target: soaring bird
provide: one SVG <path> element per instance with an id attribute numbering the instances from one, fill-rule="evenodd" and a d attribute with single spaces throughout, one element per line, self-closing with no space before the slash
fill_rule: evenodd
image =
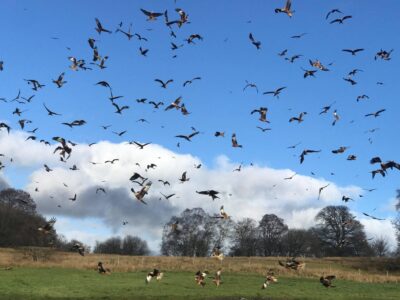
<path id="1" fill-rule="evenodd" d="M 167 200 L 175 195 L 175 193 L 167 195 L 164 194 L 160 192 L 161 195 Z M 161 198 L 160 199 L 161 201 Z"/>
<path id="2" fill-rule="evenodd" d="M 147 205 L 147 203 L 143 200 L 144 196 L 148 193 L 148 191 L 150 188 L 152 184 L 152 182 L 150 181 L 146 183 L 146 184 L 140 191 L 136 192 L 135 191 L 132 187 L 131 189 L 132 193 L 134 193 L 135 196 L 138 201 L 142 202 L 142 203 Z"/>
<path id="3" fill-rule="evenodd" d="M 186 39 L 184 40 L 189 44 L 193 43 L 194 44 L 196 43 L 192 42 L 196 39 L 201 40 L 203 40 L 203 37 L 201 35 L 197 34 L 192 34 Z"/>
<path id="4" fill-rule="evenodd" d="M 335 154 L 340 154 L 345 152 L 349 147 L 343 146 L 339 147 L 338 149 L 332 150 L 332 153 Z"/>
<path id="5" fill-rule="evenodd" d="M 203 195 L 207 195 L 211 197 L 213 201 L 214 200 L 218 198 L 220 197 L 216 196 L 220 193 L 219 192 L 214 190 L 206 190 L 204 191 L 196 191 L 196 193 Z"/>
<path id="6" fill-rule="evenodd" d="M 298 117 L 291 117 L 289 120 L 289 122 L 298 121 L 296 122 L 300 123 L 304 121 L 303 118 L 307 113 L 308 112 L 301 112 Z"/>
<path id="7" fill-rule="evenodd" d="M 382 221 L 386 219 L 376 218 L 378 217 L 376 217 L 363 212 L 363 216 L 364 215 L 373 219 Z"/>
<path id="8" fill-rule="evenodd" d="M 84 256 L 85 249 L 83 245 L 79 243 L 75 243 L 72 247 L 72 250 L 76 251 L 82 256 Z"/>
<path id="9" fill-rule="evenodd" d="M 173 79 L 170 79 L 165 82 L 160 79 L 156 79 L 153 81 L 160 83 L 161 85 L 161 87 L 166 89 L 168 84 L 173 82 Z"/>
<path id="10" fill-rule="evenodd" d="M 286 87 L 281 87 L 273 91 L 268 91 L 263 93 L 264 95 L 268 94 L 272 94 L 272 95 L 277 97 L 278 99 L 279 97 L 279 96 L 282 90 L 286 89 Z"/>
<path id="11" fill-rule="evenodd" d="M 364 51 L 364 49 L 362 48 L 358 48 L 356 49 L 344 49 L 341 51 L 346 52 L 353 54 L 351 55 L 355 56 L 358 52 Z"/>
<path id="12" fill-rule="evenodd" d="M 145 49 L 140 46 L 139 49 L 141 55 L 143 56 L 147 56 L 147 52 L 148 54 L 149 49 Z"/>
<path id="13" fill-rule="evenodd" d="M 95 18 L 96 26 L 95 30 L 100 34 L 102 33 L 100 32 L 104 32 L 111 33 L 111 31 L 104 28 L 100 22 L 99 19 Z"/>
<path id="14" fill-rule="evenodd" d="M 311 150 L 305 149 L 307 150 L 303 150 L 300 156 L 300 164 L 302 164 L 304 160 L 305 156 L 306 155 L 312 153 L 318 153 L 322 151 L 320 150 Z"/>
<path id="15" fill-rule="evenodd" d="M 231 140 L 232 143 L 232 147 L 237 148 L 239 147 L 240 148 L 244 147 L 243 146 L 239 144 L 238 143 L 236 138 L 236 134 L 234 133 L 233 132 Z"/>
<path id="16" fill-rule="evenodd" d="M 268 111 L 268 108 L 266 107 L 260 107 L 259 109 L 255 109 L 251 111 L 251 114 L 258 113 L 260 114 L 260 116 L 259 120 L 263 122 L 270 123 L 266 118 L 266 115 Z"/>
<path id="17" fill-rule="evenodd" d="M 377 117 L 379 117 L 382 112 L 386 111 L 386 109 L 382 109 L 380 110 L 379 110 L 373 113 L 369 113 L 365 115 L 365 117 L 372 116 L 376 118 Z"/>
<path id="18" fill-rule="evenodd" d="M 50 110 L 45 104 L 44 102 L 43 105 L 47 112 L 49 116 L 61 116 L 61 114 L 59 114 Z"/>
<path id="19" fill-rule="evenodd" d="M 183 183 L 190 180 L 190 178 L 187 178 L 187 172 L 185 172 L 187 171 L 183 172 L 180 179 L 178 180 L 182 182 L 180 183 Z"/>
<path id="20" fill-rule="evenodd" d="M 261 47 L 261 43 L 260 41 L 256 41 L 253 36 L 251 32 L 249 35 L 249 38 L 253 45 L 259 50 Z"/>
<path id="21" fill-rule="evenodd" d="M 319 188 L 318 199 L 319 201 L 322 191 L 330 185 L 331 184 L 328 184 Z"/>
<path id="22" fill-rule="evenodd" d="M 190 80 L 186 80 L 183 84 L 183 88 L 184 87 L 189 84 L 190 84 L 194 83 L 192 82 L 196 80 L 201 80 L 201 77 L 194 77 L 194 78 Z"/>
<path id="23" fill-rule="evenodd" d="M 381 48 L 381 50 L 377 52 L 374 58 L 376 60 L 377 58 L 381 58 L 383 60 L 390 60 L 391 58 L 390 56 L 393 51 L 393 49 L 389 51 L 383 50 Z"/>
<path id="24" fill-rule="evenodd" d="M 66 83 L 68 82 L 64 81 L 64 77 L 65 73 L 63 73 L 65 72 L 61 73 L 57 79 L 58 80 L 53 80 L 53 84 L 54 83 L 56 84 L 58 88 L 60 88 Z"/>
<path id="25" fill-rule="evenodd" d="M 174 108 L 178 110 L 180 109 L 180 103 L 182 99 L 181 95 L 180 97 L 176 98 L 172 103 L 165 108 L 165 111 L 169 110 Z"/>
<path id="26" fill-rule="evenodd" d="M 152 12 L 142 9 L 140 9 L 144 15 L 145 14 L 148 18 L 147 17 L 147 21 L 151 21 L 158 20 L 156 19 L 164 14 L 162 13 Z"/>
<path id="27" fill-rule="evenodd" d="M 246 79 L 246 84 L 244 88 L 243 89 L 244 92 L 248 87 L 255 88 L 257 93 L 259 92 L 256 84 L 254 83 L 248 82 Z"/>
<path id="28" fill-rule="evenodd" d="M 331 14 L 336 13 L 342 14 L 342 12 L 338 9 L 332 9 L 332 10 L 328 12 L 326 16 L 326 21 L 328 19 Z"/>
<path id="29" fill-rule="evenodd" d="M 122 114 L 122 111 L 126 109 L 129 109 L 129 106 L 125 105 L 121 107 L 119 106 L 114 102 L 112 102 L 112 104 L 116 109 L 115 113 Z"/>
<path id="30" fill-rule="evenodd" d="M 188 135 L 177 135 L 174 137 L 182 138 L 190 142 L 192 137 L 193 137 L 200 133 L 199 131 L 196 131 Z"/>
<path id="31" fill-rule="evenodd" d="M 343 22 L 347 19 L 349 19 L 353 17 L 350 15 L 348 15 L 341 18 L 338 18 L 331 21 L 330 24 L 336 23 L 343 24 Z"/>
<path id="32" fill-rule="evenodd" d="M 37 229 L 45 234 L 47 234 L 51 232 L 54 228 L 53 228 L 56 221 L 56 218 L 53 217 L 42 226 Z"/>
<path id="33" fill-rule="evenodd" d="M 286 0 L 286 3 L 284 7 L 282 8 L 277 8 L 275 9 L 275 13 L 284 13 L 288 15 L 286 16 L 292 17 L 294 12 L 294 11 L 291 10 L 291 0 Z"/>

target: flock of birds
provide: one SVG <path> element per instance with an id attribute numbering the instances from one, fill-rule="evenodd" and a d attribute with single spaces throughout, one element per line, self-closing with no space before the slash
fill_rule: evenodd
<path id="1" fill-rule="evenodd" d="M 223 282 L 222 277 L 222 268 L 218 268 L 218 269 L 213 276 L 209 276 L 210 272 L 206 270 L 204 271 L 199 270 L 195 274 L 194 279 L 196 284 L 204 288 L 207 282 L 207 278 L 212 279 L 212 283 L 218 288 Z M 293 270 L 297 271 L 305 269 L 305 262 L 297 260 L 294 256 L 293 258 L 289 258 L 284 262 L 278 261 L 281 266 L 289 270 Z M 275 270 L 270 268 L 266 273 L 265 279 L 261 286 L 261 289 L 265 289 L 271 284 L 278 282 L 278 279 L 275 274 Z M 156 278 L 157 282 L 161 281 L 164 276 L 164 272 L 159 271 L 161 270 L 155 268 L 153 271 L 147 273 L 145 280 L 145 284 L 149 284 L 153 278 Z M 332 283 L 335 278 L 336 280 L 336 275 L 322 275 L 319 280 L 321 284 L 327 288 L 336 287 Z M 97 270 L 99 274 L 104 275 L 111 275 L 111 270 L 104 267 L 102 262 L 98 262 Z"/>
<path id="2" fill-rule="evenodd" d="M 162 17 L 170 31 L 170 37 L 177 39 L 175 29 L 190 23 L 188 14 L 182 8 L 176 8 L 177 18 L 172 20 L 169 18 L 168 11 L 162 12 L 152 12 L 144 9 L 140 11 L 146 16 L 148 21 L 156 21 Z M 141 204 L 148 204 L 144 199 L 153 183 L 144 175 L 136 172 L 129 180 L 133 183 L 139 185 L 139 188 L 131 187 L 132 194 Z M 66 163 L 71 156 L 76 143 L 59 136 L 55 136 L 51 139 L 58 144 L 53 152 L 59 154 L 60 161 Z M 377 175 L 385 177 L 389 170 L 395 169 L 400 170 L 400 164 L 392 160 L 384 160 L 379 157 L 374 157 L 369 161 L 373 165 L 379 165 L 379 167 L 371 171 L 372 179 Z M 116 96 L 110 83 L 103 80 L 96 83 L 95 85 L 108 89 L 110 102 L 115 109 L 115 113 L 121 115 L 131 106 L 116 102 L 124 96 Z M 89 37 L 88 42 L 90 48 L 93 52 L 93 58 L 90 64 L 102 69 L 106 68 L 107 55 L 101 55 L 96 39 Z M 304 72 L 304 78 L 314 77 L 317 72 L 328 72 L 332 63 L 325 65 L 319 59 L 313 60 L 309 59 L 309 63 L 312 69 L 301 68 Z M 181 112 L 185 117 L 190 114 L 181 96 L 165 107 L 164 111 L 176 110 Z M 36 94 L 26 97 L 22 96 L 19 89 L 17 96 L 12 99 L 0 98 L 0 101 L 25 105 L 31 104 Z M 83 70 L 92 70 L 92 66 L 88 66 L 85 60 L 70 56 L 68 58 L 71 63 L 70 69 L 74 71 Z M 115 32 L 122 34 L 130 40 L 135 37 L 140 41 L 148 41 L 139 33 L 133 33 L 131 26 L 125 31 L 123 25 L 121 22 Z M 341 18 L 330 19 L 334 16 L 344 14 L 338 9 L 333 9 L 327 13 L 326 18 L 332 24 L 336 23 L 342 24 L 353 16 L 347 14 Z M 34 121 L 21 117 L 27 110 L 16 107 L 12 114 L 19 117 L 18 123 L 21 130 L 26 130 L 26 126 Z M 251 111 L 250 115 L 257 114 L 261 123 L 269 124 L 267 107 L 259 107 Z M 275 13 L 282 13 L 291 18 L 294 14 L 291 1 L 287 0 L 283 8 L 276 8 Z M 178 139 L 189 142 L 201 133 L 192 126 L 192 132 L 185 134 L 178 134 L 174 136 Z M 375 55 L 374 59 L 391 60 L 393 49 L 389 50 L 380 49 Z M 47 86 L 36 79 L 23 79 L 36 92 Z M 306 156 L 321 152 L 321 149 L 303 149 L 299 156 L 300 164 L 304 163 Z M 64 78 L 67 72 L 63 72 L 51 81 L 60 90 L 67 82 Z M 152 105 L 155 110 L 165 105 L 162 101 L 147 101 L 147 97 L 135 100 L 139 103 Z M 103 26 L 99 19 L 95 18 L 95 30 L 99 35 L 103 33 L 112 34 L 111 30 Z M 305 111 L 288 119 L 290 123 L 302 123 L 309 114 Z M 343 79 L 353 85 L 357 84 L 354 78 L 357 73 L 364 71 L 359 69 L 353 69 Z M 84 126 L 87 122 L 81 119 L 60 123 L 71 128 Z M 283 86 L 270 91 L 263 92 L 263 94 L 279 98 L 287 87 Z M 303 56 L 298 54 L 291 57 L 287 56 L 288 48 L 277 54 L 292 63 Z M 218 198 L 219 191 L 212 190 L 196 191 L 200 195 L 210 196 L 214 200 Z M 157 78 L 153 80 L 163 89 L 167 89 L 174 79 L 164 80 Z M 195 32 L 185 39 L 188 44 L 195 44 L 195 40 L 202 41 L 203 37 Z M 231 133 L 231 147 L 236 148 L 244 148 L 239 142 L 236 133 Z M 49 117 L 63 116 L 62 114 L 54 111 L 44 102 L 43 107 Z M 249 37 L 250 42 L 259 50 L 263 44 L 250 32 Z M 358 55 L 364 48 L 344 49 L 342 51 L 353 56 Z M 257 84 L 247 81 L 242 91 L 253 88 L 258 94 L 259 90 Z M 387 110 L 381 109 L 364 115 L 375 119 Z M 26 139 L 36 141 L 38 128 L 26 131 L 30 134 Z M 332 127 L 342 118 L 336 108 L 332 114 L 333 118 Z M 345 146 L 330 151 L 336 155 L 345 153 L 350 147 Z M 142 150 L 151 143 L 141 143 L 137 141 L 128 142 Z M 0 130 L 6 130 L 9 134 L 12 129 L 10 125 L 4 122 L 0 122 Z M 332 108 L 334 102 L 323 107 L 319 114 L 327 114 Z M 183 87 L 202 79 L 199 75 L 184 82 Z M 178 180 L 182 183 L 189 181 L 188 173 L 186 170 Z M 171 50 L 174 51 L 184 46 L 171 41 Z M 102 163 L 113 165 L 118 162 L 119 158 L 106 160 Z M 122 137 L 128 130 L 124 130 L 119 132 L 113 130 L 112 134 Z M 225 137 L 225 131 L 215 131 L 214 137 Z M 157 168 L 157 164 L 151 163 L 146 166 L 145 171 Z M 362 101 L 369 98 L 368 95 L 362 94 L 357 97 L 357 101 Z M 352 153 L 347 156 L 347 160 L 352 161 L 357 159 L 356 154 Z M 162 197 L 168 200 L 176 194 L 174 193 L 167 194 L 161 193 Z M 144 48 L 140 47 L 140 54 L 146 56 L 149 50 Z M 96 193 L 107 193 L 106 189 L 98 186 Z M 68 200 L 73 201 L 78 200 L 78 196 L 75 192 Z M 52 168 L 44 163 L 45 172 L 53 172 Z M 163 186 L 171 185 L 167 180 L 159 179 Z M 68 168 L 73 171 L 79 171 L 79 166 L 74 165 Z M 272 128 L 257 126 L 264 133 Z M 346 202 L 353 199 L 343 194 L 342 200 Z M 221 215 L 223 219 L 228 217 L 221 206 Z M 4 70 L 5 63 L 0 60 L 0 71 Z M 51 219 L 44 227 L 54 224 L 55 219 Z M 39 141 L 50 146 L 51 142 L 43 139 Z M 319 188 L 318 200 L 323 190 L 326 186 Z M 365 216 L 380 220 L 380 219 L 364 212 Z M 103 130 L 107 130 L 112 125 L 102 125 Z M 291 37 L 294 38 L 302 38 L 305 33 Z M 0 160 L 0 170 L 6 167 Z M 287 148 L 295 149 L 299 143 Z M 139 119 L 138 122 L 149 122 L 145 119 Z M 89 162 L 94 166 L 101 162 Z M 241 166 L 233 171 L 240 171 Z M 379 128 L 373 128 L 371 133 Z M 38 186 L 34 192 L 39 192 Z M 90 147 L 97 143 L 90 143 Z M 201 168 L 201 164 L 194 167 Z M 0 158 L 6 155 L 0 154 Z M 171 224 L 172 229 L 176 225 Z M 11 163 L 14 158 L 10 157 Z M 69 186 L 64 183 L 65 188 Z M 370 191 L 375 189 L 366 189 Z M 124 225 L 128 223 L 124 221 Z"/>
<path id="3" fill-rule="evenodd" d="M 107 68 L 108 55 L 101 55 L 96 39 L 89 38 L 88 43 L 93 55 L 92 63 L 87 64 L 85 60 L 73 56 L 68 57 L 70 64 L 69 68 L 73 71 L 85 70 L 93 70 L 93 66 L 102 69 Z M 167 12 L 152 12 L 144 9 L 140 10 L 146 17 L 146 21 L 156 21 L 160 18 L 164 18 L 165 24 L 169 29 L 171 38 L 178 38 L 174 30 L 190 23 L 188 14 L 182 9 L 176 8 L 177 18 L 171 20 Z M 145 199 L 153 183 L 150 179 L 137 171 L 128 180 L 136 186 L 130 189 L 134 198 L 140 203 L 146 205 Z M 161 101 L 147 101 L 147 98 L 137 99 L 138 104 L 150 104 L 155 110 L 165 106 L 164 111 L 179 111 L 184 117 L 190 114 L 181 96 L 167 105 Z M 51 140 L 57 144 L 53 152 L 59 155 L 60 161 L 67 163 L 72 154 L 76 143 L 59 136 L 54 136 Z M 103 80 L 94 84 L 108 90 L 108 98 L 116 114 L 122 115 L 131 106 L 117 102 L 122 96 L 117 96 L 109 82 Z M 385 177 L 389 170 L 395 169 L 400 170 L 400 164 L 392 160 L 384 160 L 379 157 L 373 157 L 370 161 L 371 165 L 378 165 L 379 167 L 371 171 L 373 179 L 377 174 Z M 310 69 L 301 68 L 304 72 L 303 78 L 315 77 L 317 72 L 328 72 L 332 64 L 323 64 L 319 59 L 313 60 L 309 60 Z M 327 13 L 326 18 L 332 24 L 343 24 L 352 18 L 351 14 L 332 19 L 330 17 L 344 14 L 338 9 L 333 9 Z M 148 41 L 141 33 L 133 33 L 131 26 L 125 30 L 121 22 L 115 32 L 123 35 L 129 40 L 135 38 L 141 41 Z M 17 103 L 21 105 L 29 105 L 37 94 L 25 98 L 19 91 L 16 97 L 11 99 L 0 98 L 4 103 Z M 250 111 L 251 115 L 257 114 L 259 122 L 269 124 L 268 107 L 260 107 Z M 27 125 L 34 121 L 21 117 L 27 112 L 18 107 L 11 113 L 19 118 L 18 123 L 21 130 L 25 130 Z M 304 263 L 292 258 L 284 262 L 278 261 L 281 266 L 288 269 L 297 270 L 304 268 Z M 190 142 L 201 133 L 192 126 L 192 132 L 175 135 L 178 140 Z M 275 8 L 275 13 L 284 14 L 291 18 L 294 14 L 291 0 L 287 0 L 283 8 Z M 53 230 L 56 219 L 52 218 L 37 229 L 44 234 L 48 234 Z M 200 286 L 205 287 L 208 271 L 198 271 L 195 275 L 195 282 Z M 59 90 L 67 83 L 65 71 L 51 81 Z M 342 79 L 352 85 L 357 85 L 355 77 L 358 72 L 363 72 L 359 69 L 353 69 Z M 35 79 L 24 79 L 27 84 L 36 92 L 47 86 Z M 300 165 L 305 162 L 306 156 L 321 152 L 321 149 L 303 149 L 299 156 Z M 149 283 L 155 277 L 159 282 L 165 273 L 155 269 L 147 274 L 145 282 Z M 374 59 L 391 60 L 393 50 L 385 50 L 381 49 L 375 55 Z M 263 92 L 263 94 L 278 98 L 287 90 L 285 85 L 272 90 Z M 207 190 L 196 191 L 197 194 L 207 196 L 214 200 L 219 198 L 220 191 L 211 189 Z M 272 270 L 269 270 L 261 287 L 265 289 L 268 285 L 278 281 Z M 277 54 L 292 64 L 304 55 L 287 56 L 289 50 L 286 49 Z M 302 123 L 308 116 L 308 112 L 304 111 L 288 119 L 290 123 Z M 111 30 L 103 26 L 100 20 L 95 18 L 95 30 L 99 35 L 103 33 L 112 34 Z M 86 125 L 86 121 L 81 119 L 61 123 L 70 128 L 80 127 Z M 194 44 L 204 39 L 200 34 L 195 33 L 188 36 L 184 41 L 188 44 Z M 320 281 L 324 287 L 333 287 L 332 282 L 336 276 L 321 276 Z M 249 33 L 248 37 L 252 45 L 258 50 L 262 48 L 262 42 L 256 38 L 253 33 Z M 48 117 L 57 117 L 62 115 L 43 102 L 43 107 Z M 163 89 L 168 89 L 173 79 L 164 80 L 157 78 L 153 80 Z M 218 269 L 212 278 L 213 283 L 218 287 L 222 282 L 221 273 L 223 269 Z M 231 147 L 236 148 L 244 148 L 239 142 L 236 133 L 231 133 Z M 215 214 L 214 218 L 225 220 L 231 218 L 221 205 L 219 214 Z M 342 49 L 346 53 L 355 56 L 364 51 L 363 47 L 354 49 Z M 203 79 L 199 75 L 183 82 L 183 88 Z M 242 90 L 254 89 L 258 94 L 259 90 L 257 84 L 247 81 Z M 336 108 L 332 113 L 332 127 L 342 118 Z M 366 114 L 365 117 L 379 118 L 387 109 L 380 110 Z M 179 234 L 182 229 L 178 221 L 170 224 L 172 232 Z M 72 248 L 84 257 L 85 249 L 82 244 L 76 243 Z M 331 150 L 332 154 L 343 154 L 350 148 L 346 146 Z M 10 125 L 4 122 L 0 122 L 0 131 L 4 130 L 8 133 L 13 130 Z M 320 115 L 331 112 L 334 102 L 321 108 Z M 191 180 L 186 170 L 178 179 L 182 184 Z M 38 128 L 27 131 L 30 135 L 25 140 L 37 140 L 36 133 Z M 109 274 L 110 270 L 103 267 L 103 263 L 99 262 L 97 271 L 101 274 Z M 130 144 L 142 149 L 152 143 L 143 143 L 131 140 Z M 217 247 L 213 252 L 212 256 L 223 261 L 223 254 Z M 140 45 L 139 55 L 147 56 L 150 50 Z M 171 51 L 175 51 L 184 46 L 174 41 L 171 45 Z M 119 158 L 112 158 L 102 163 L 112 165 L 119 162 Z M 145 166 L 145 172 L 157 168 L 156 164 L 152 163 Z M 225 131 L 215 131 L 214 137 L 225 137 Z M 175 196 L 175 193 L 161 194 L 162 197 L 167 200 Z M 369 96 L 364 94 L 357 97 L 357 102 L 367 100 Z M 170 182 L 160 178 L 158 182 L 164 186 L 170 186 Z M 128 130 L 119 131 L 112 131 L 116 136 L 123 136 Z M 77 201 L 80 197 L 75 192 L 68 200 Z M 358 159 L 354 153 L 348 155 L 347 160 L 351 161 Z M 106 189 L 98 186 L 96 193 L 107 193 Z M 79 166 L 74 165 L 68 168 L 72 171 L 79 171 Z M 318 200 L 323 191 L 329 184 L 319 188 Z M 256 126 L 264 133 L 272 128 Z M 342 201 L 347 202 L 353 199 L 343 194 Z M 45 172 L 53 172 L 52 168 L 44 164 Z M 4 70 L 6 64 L 0 60 L 0 71 Z M 367 213 L 362 213 L 367 217 L 382 220 Z M 293 36 L 291 38 L 302 38 L 306 33 Z M 51 145 L 51 141 L 39 140 L 44 144 Z M 103 130 L 107 130 L 112 125 L 102 125 Z M 0 160 L 0 170 L 4 168 L 4 164 Z M 296 174 L 283 179 L 291 180 Z M 149 122 L 145 119 L 139 119 L 138 122 Z M 233 171 L 240 172 L 242 165 Z M 128 224 L 127 220 L 122 222 L 123 226 Z M 295 149 L 299 144 L 288 147 Z M 199 170 L 201 165 L 193 166 Z M 100 162 L 89 162 L 94 165 Z M 96 144 L 92 143 L 90 147 Z M 372 191 L 375 189 L 366 189 Z"/>

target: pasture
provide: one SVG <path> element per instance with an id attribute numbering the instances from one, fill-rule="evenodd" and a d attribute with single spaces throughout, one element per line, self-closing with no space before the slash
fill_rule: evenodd
<path id="1" fill-rule="evenodd" d="M 306 269 L 301 271 L 287 270 L 278 266 L 277 260 L 282 258 L 227 258 L 221 262 L 211 258 L 145 257 L 137 257 L 87 254 L 84 258 L 75 253 L 56 252 L 50 249 L 26 249 L 22 250 L 2 249 L 0 253 L 0 299 L 206 299 L 345 299 L 398 299 L 400 294 L 400 274 L 385 270 L 394 266 L 399 262 L 390 259 L 364 258 L 340 258 L 306 259 Z M 220 266 L 223 271 L 222 275 L 223 283 L 218 289 L 208 277 L 205 288 L 195 285 L 194 274 L 197 270 L 208 270 L 211 277 Z M 157 268 L 166 273 L 161 282 L 152 281 L 148 286 L 144 281 L 147 271 Z M 266 270 L 273 267 L 279 282 L 271 285 L 265 290 L 261 290 Z M 323 274 L 334 274 L 338 277 L 334 284 L 336 288 L 325 288 L 319 282 L 319 277 Z M 112 271 L 110 275 L 99 275 L 96 271 L 97 261 L 101 261 Z M 12 266 L 11 270 L 4 269 Z"/>

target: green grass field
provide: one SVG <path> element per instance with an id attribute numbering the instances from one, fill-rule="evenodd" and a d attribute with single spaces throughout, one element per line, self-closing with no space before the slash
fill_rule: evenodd
<path id="1" fill-rule="evenodd" d="M 194 274 L 186 272 L 167 272 L 161 282 L 152 281 L 148 286 L 144 281 L 146 272 L 116 272 L 109 275 L 99 275 L 95 270 L 83 270 L 59 268 L 36 268 L 18 267 L 8 271 L 0 270 L 0 299 L 21 299 L 25 300 L 30 299 L 178 299 L 258 299 L 338 299 L 375 299 L 379 300 L 400 299 L 400 285 L 396 283 L 365 283 L 337 279 L 335 283 L 336 287 L 327 289 L 320 284 L 317 278 L 300 278 L 278 277 L 279 282 L 270 286 L 265 290 L 260 290 L 263 282 L 263 276 L 252 274 L 231 273 L 223 274 L 223 283 L 218 289 L 209 278 L 204 288 L 196 285 L 194 279 Z"/>

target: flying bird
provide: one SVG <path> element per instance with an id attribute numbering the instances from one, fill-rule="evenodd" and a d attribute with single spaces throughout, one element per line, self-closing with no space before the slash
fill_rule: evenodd
<path id="1" fill-rule="evenodd" d="M 111 33 L 111 31 L 104 28 L 99 20 L 100 19 L 95 18 L 96 26 L 95 30 L 100 34 L 102 33 L 100 32 L 104 32 Z"/>
<path id="2" fill-rule="evenodd" d="M 320 150 L 311 150 L 305 149 L 307 150 L 303 150 L 300 156 L 300 163 L 301 165 L 304 161 L 305 155 L 312 153 L 318 153 L 322 151 Z"/>
<path id="3" fill-rule="evenodd" d="M 145 14 L 148 18 L 147 17 L 147 21 L 153 21 L 158 20 L 156 19 L 164 14 L 162 13 L 152 12 L 142 9 L 140 9 L 144 15 Z"/>
<path id="4" fill-rule="evenodd" d="M 291 0 L 286 0 L 285 6 L 282 8 L 277 8 L 275 9 L 275 13 L 285 13 L 287 16 L 292 17 L 294 12 L 294 11 L 291 10 Z"/>
<path id="5" fill-rule="evenodd" d="M 43 105 L 47 112 L 49 116 L 61 116 L 61 114 L 51 111 L 45 104 L 44 102 Z"/>
<path id="6" fill-rule="evenodd" d="M 331 184 L 328 184 L 319 188 L 318 199 L 319 201 L 322 191 L 330 185 Z"/>
<path id="7" fill-rule="evenodd" d="M 264 95 L 268 94 L 272 94 L 272 95 L 277 97 L 278 99 L 279 97 L 279 96 L 282 90 L 286 89 L 286 87 L 281 87 L 273 91 L 268 91 L 263 93 Z"/>
<path id="8" fill-rule="evenodd" d="M 178 180 L 182 182 L 180 183 L 183 183 L 190 180 L 190 178 L 187 178 L 187 172 L 185 172 L 187 171 L 183 172 L 180 179 Z"/>
<path id="9" fill-rule="evenodd" d="M 142 202 L 142 203 L 147 205 L 147 203 L 143 200 L 144 196 L 148 193 L 148 191 L 150 188 L 152 184 L 152 182 L 150 181 L 146 183 L 146 184 L 140 191 L 136 192 L 135 191 L 132 187 L 131 189 L 132 193 L 134 193 L 135 196 L 138 201 Z"/>
<path id="10" fill-rule="evenodd" d="M 253 36 L 251 32 L 249 35 L 249 38 L 253 45 L 259 50 L 261 47 L 261 43 L 260 41 L 256 41 Z"/>
<path id="11" fill-rule="evenodd" d="M 362 48 L 358 48 L 356 49 L 344 49 L 341 51 L 346 52 L 353 54 L 351 55 L 355 56 L 358 52 L 364 51 L 364 49 Z"/>
<path id="12" fill-rule="evenodd" d="M 220 197 L 216 196 L 220 193 L 219 192 L 214 190 L 206 190 L 204 191 L 196 191 L 196 193 L 203 195 L 207 195 L 211 197 L 212 199 L 213 200 L 214 200 Z M 223 207 L 222 208 L 223 210 Z"/>
<path id="13" fill-rule="evenodd" d="M 199 131 L 196 131 L 188 135 L 177 135 L 174 137 L 182 138 L 190 142 L 192 137 L 193 137 L 200 133 Z"/>
<path id="14" fill-rule="evenodd" d="M 159 79 L 155 79 L 154 81 L 160 83 L 162 88 L 166 89 L 168 84 L 173 82 L 173 79 L 170 79 L 165 82 Z"/>
<path id="15" fill-rule="evenodd" d="M 328 19 L 331 14 L 335 13 L 344 14 L 338 9 L 332 9 L 332 10 L 328 12 L 326 16 L 326 21 Z"/>
<path id="16" fill-rule="evenodd" d="M 233 132 L 231 140 L 232 144 L 232 147 L 237 148 L 242 148 L 243 146 L 239 144 L 238 144 L 236 136 L 235 132 L 234 134 Z"/>
<path id="17" fill-rule="evenodd" d="M 369 113 L 365 115 L 365 117 L 372 116 L 376 118 L 377 117 L 379 117 L 382 112 L 386 111 L 386 109 L 382 109 L 380 110 L 379 110 L 373 113 Z"/>
<path id="18" fill-rule="evenodd" d="M 50 233 L 54 228 L 54 225 L 56 221 L 56 218 L 53 217 L 42 226 L 37 229 L 45 234 L 46 234 Z"/>
<path id="19" fill-rule="evenodd" d="M 341 18 L 338 18 L 331 21 L 330 24 L 336 23 L 340 24 L 344 24 L 342 23 L 347 19 L 349 19 L 353 17 L 350 15 L 348 15 Z"/>

